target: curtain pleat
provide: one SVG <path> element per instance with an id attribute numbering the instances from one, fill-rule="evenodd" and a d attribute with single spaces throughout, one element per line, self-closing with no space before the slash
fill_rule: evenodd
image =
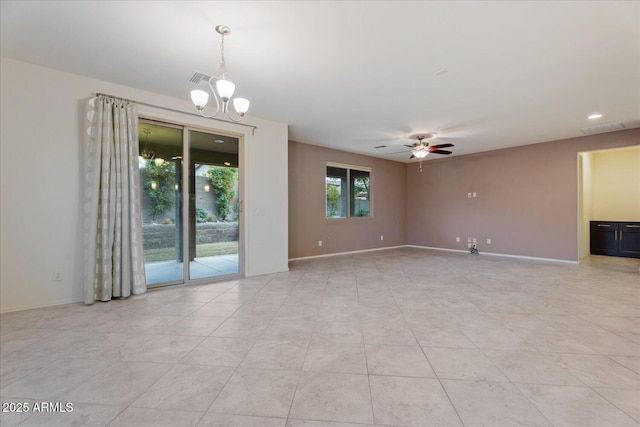
<path id="1" fill-rule="evenodd" d="M 142 225 L 138 163 L 138 118 L 136 105 L 128 101 L 101 96 L 87 100 L 85 122 L 85 177 L 84 210 L 85 214 L 84 235 L 84 302 L 90 304 L 97 300 L 107 301 L 115 297 L 125 297 L 146 292 L 146 283 L 142 242 Z"/>

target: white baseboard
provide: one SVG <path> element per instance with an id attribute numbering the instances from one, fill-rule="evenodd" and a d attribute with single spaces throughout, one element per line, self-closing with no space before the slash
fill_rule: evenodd
<path id="1" fill-rule="evenodd" d="M 0 314 L 10 313 L 12 312 L 28 310 L 43 308 L 62 305 L 78 303 L 83 302 L 83 298 L 78 298 L 76 299 L 60 300 L 58 301 L 36 304 L 25 305 L 13 307 L 8 307 L 0 309 Z"/>
<path id="2" fill-rule="evenodd" d="M 343 252 L 324 254 L 311 256 L 292 258 L 289 259 L 289 261 L 306 260 L 310 259 L 323 258 L 343 255 L 347 255 L 361 253 L 378 251 L 385 250 L 403 248 L 408 246 L 406 245 L 401 245 L 399 246 L 395 246 L 376 248 L 360 250 Z"/>
<path id="3" fill-rule="evenodd" d="M 452 252 L 463 253 L 469 253 L 469 250 L 452 249 L 448 248 L 431 247 L 427 246 L 411 245 L 406 245 L 406 247 L 413 248 L 422 249 L 426 249 L 440 251 Z"/>
<path id="4" fill-rule="evenodd" d="M 481 252 L 480 255 L 487 255 L 491 256 L 513 258 L 527 260 L 547 262 L 561 263 L 577 265 L 580 261 L 549 258 L 536 257 L 517 255 L 496 253 L 486 252 Z M 412 245 L 405 245 L 408 247 L 423 249 L 428 249 L 432 250 L 453 252 L 464 253 L 469 253 L 469 250 L 463 250 L 444 248 L 422 246 Z"/>

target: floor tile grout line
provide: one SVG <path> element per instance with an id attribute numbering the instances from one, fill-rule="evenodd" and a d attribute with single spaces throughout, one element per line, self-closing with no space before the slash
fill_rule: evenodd
<path id="1" fill-rule="evenodd" d="M 308 341 L 304 359 L 303 359 L 301 368 L 298 372 L 298 377 L 296 381 L 296 385 L 294 389 L 289 407 L 285 421 L 285 425 L 289 423 L 291 413 L 300 382 L 303 376 L 303 370 L 311 343 L 312 339 L 311 337 Z M 323 289 L 326 290 L 327 283 Z M 314 327 L 314 332 L 312 332 L 312 336 L 315 331 L 315 325 Z"/>
<path id="2" fill-rule="evenodd" d="M 362 312 L 360 303 L 359 286 L 358 288 L 357 276 L 356 279 L 356 295 L 358 302 L 358 313 L 360 320 L 360 328 L 362 331 L 362 348 L 364 356 L 365 362 L 365 368 L 367 375 L 367 382 L 369 390 L 369 399 L 371 410 L 371 419 L 373 424 L 376 425 L 376 419 L 374 406 L 373 399 L 373 394 L 371 384 L 371 374 L 370 374 L 368 358 L 366 347 L 365 337 L 364 330 L 364 326 L 362 318 Z"/>
<path id="3" fill-rule="evenodd" d="M 198 421 L 198 424 L 202 420 L 211 409 L 214 404 L 222 392 L 236 374 L 240 368 L 240 366 L 256 343 L 258 341 L 259 337 L 254 340 L 251 346 L 237 366 L 233 367 L 234 368 L 224 385 L 220 389 L 210 404 L 204 412 L 202 416 Z M 263 287 L 259 288 L 262 289 L 269 283 L 274 279 L 272 278 Z M 239 309 L 246 303 L 242 303 L 238 309 Z M 232 314 L 227 318 L 231 320 Z M 260 335 L 261 336 L 264 331 L 262 331 Z M 269 322 L 271 322 L 271 318 Z M 225 321 L 223 324 L 227 322 Z"/>
<path id="4" fill-rule="evenodd" d="M 596 393 L 604 399 L 609 403 L 614 406 L 619 410 L 629 417 L 631 420 L 635 421 L 640 424 L 640 419 L 637 419 L 629 413 L 624 409 L 614 402 L 612 401 L 604 395 L 599 392 L 600 391 L 598 390 L 603 388 L 598 388 L 592 387 L 592 391 Z M 637 393 L 638 393 L 638 390 L 632 390 Z M 620 390 L 618 389 L 613 389 L 616 390 Z"/>

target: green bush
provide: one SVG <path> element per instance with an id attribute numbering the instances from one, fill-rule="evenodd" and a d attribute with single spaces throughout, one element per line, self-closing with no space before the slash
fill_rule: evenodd
<path id="1" fill-rule="evenodd" d="M 147 160 L 144 187 L 150 197 L 150 213 L 154 222 L 157 216 L 162 214 L 171 208 L 175 202 L 175 166 L 173 162 L 165 162 L 159 165 L 154 162 L 152 159 Z"/>
<path id="2" fill-rule="evenodd" d="M 207 172 L 207 177 L 211 183 L 216 196 L 216 208 L 218 216 L 221 220 L 225 221 L 231 212 L 231 204 L 235 196 L 235 186 L 238 180 L 237 169 L 229 167 L 220 167 L 216 166 L 210 168 Z"/>
<path id="3" fill-rule="evenodd" d="M 209 216 L 207 212 L 204 209 L 200 208 L 196 208 L 195 210 L 196 222 L 199 223 L 203 223 L 208 222 L 207 217 Z"/>
<path id="4" fill-rule="evenodd" d="M 340 193 L 336 186 L 329 184 L 326 185 L 327 207 L 327 217 L 333 217 L 338 216 L 338 202 L 340 197 Z"/>

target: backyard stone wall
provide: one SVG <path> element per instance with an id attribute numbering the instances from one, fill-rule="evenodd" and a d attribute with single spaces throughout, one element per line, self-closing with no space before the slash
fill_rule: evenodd
<path id="1" fill-rule="evenodd" d="M 238 240 L 238 222 L 219 222 L 217 223 L 202 223 L 196 224 L 196 244 L 226 242 Z M 176 224 L 143 224 L 144 250 L 151 249 L 175 247 L 176 231 Z"/>

